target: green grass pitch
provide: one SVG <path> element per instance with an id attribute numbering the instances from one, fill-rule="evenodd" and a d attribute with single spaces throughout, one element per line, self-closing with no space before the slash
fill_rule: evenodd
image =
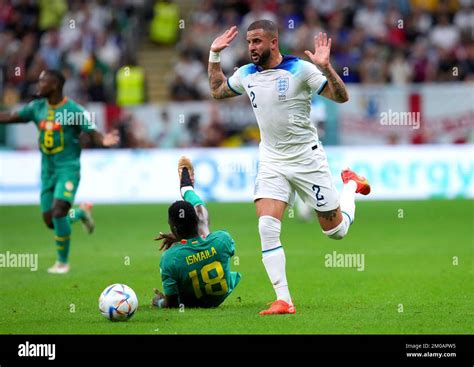
<path id="1" fill-rule="evenodd" d="M 209 310 L 162 310 L 151 308 L 152 287 L 161 288 L 158 244 L 151 239 L 161 230 L 167 230 L 166 205 L 96 205 L 94 212 L 97 228 L 92 236 L 85 235 L 80 224 L 74 225 L 71 252 L 71 272 L 64 276 L 47 274 L 46 269 L 55 261 L 55 247 L 52 233 L 43 225 L 38 206 L 0 207 L 0 253 L 38 253 L 40 266 L 36 272 L 23 268 L 0 268 L 0 333 L 65 334 L 199 334 L 203 333 L 220 334 L 421 334 L 474 333 L 473 201 L 464 200 L 416 201 L 360 202 L 357 206 L 356 220 L 347 237 L 341 241 L 330 240 L 322 234 L 317 223 L 302 223 L 286 214 L 283 225 L 282 242 L 286 252 L 288 281 L 297 309 L 297 315 L 263 316 L 257 314 L 275 297 L 263 266 L 253 204 L 232 204 L 212 203 L 208 204 L 212 229 L 227 229 L 236 240 L 236 256 L 232 268 L 242 273 L 241 283 L 221 307 Z M 99 314 L 97 299 L 107 285 L 118 282 L 131 286 L 137 294 L 140 305 L 132 319 L 124 323 L 112 323 Z M 345 254 L 352 253 L 365 255 L 365 270 L 360 272 L 355 268 L 330 268 L 325 266 L 325 255 L 334 252 Z"/>

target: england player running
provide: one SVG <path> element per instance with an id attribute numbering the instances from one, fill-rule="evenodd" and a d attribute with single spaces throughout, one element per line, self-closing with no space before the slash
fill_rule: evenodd
<path id="1" fill-rule="evenodd" d="M 251 62 L 241 67 L 227 80 L 221 69 L 219 53 L 238 35 L 237 27 L 232 27 L 215 39 L 211 46 L 208 69 L 210 88 L 214 98 L 219 99 L 237 96 L 246 93 L 250 99 L 261 133 L 261 142 L 259 148 L 259 169 L 255 185 L 254 199 L 259 220 L 258 225 L 262 248 L 262 260 L 275 291 L 277 300 L 267 309 L 259 313 L 263 315 L 274 314 L 292 314 L 296 312 L 289 290 L 286 276 L 284 251 L 280 240 L 281 222 L 286 206 L 293 203 L 295 190 L 303 200 L 315 209 L 323 233 L 333 239 L 342 239 L 347 233 L 355 215 L 355 193 L 366 195 L 371 191 L 366 179 L 349 170 L 343 170 L 341 174 L 344 185 L 341 195 L 335 190 L 324 150 L 318 138 L 317 131 L 310 120 L 310 103 L 313 92 L 339 103 L 349 101 L 346 87 L 329 62 L 331 41 L 324 32 L 315 37 L 315 52 L 305 51 L 311 62 L 287 55 L 283 56 L 279 50 L 277 26 L 271 21 L 259 19 L 247 28 L 247 39 Z"/>

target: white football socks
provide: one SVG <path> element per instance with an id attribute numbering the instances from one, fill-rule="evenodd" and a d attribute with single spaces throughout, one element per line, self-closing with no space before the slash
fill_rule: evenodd
<path id="1" fill-rule="evenodd" d="M 281 223 L 278 219 L 270 216 L 261 216 L 259 219 L 259 230 L 262 248 L 262 261 L 275 291 L 277 298 L 283 300 L 288 303 L 292 304 L 286 276 L 286 260 L 284 251 L 280 241 Z"/>
<path id="2" fill-rule="evenodd" d="M 349 228 L 351 224 L 354 220 L 355 214 L 355 193 L 357 186 L 355 182 L 351 180 L 346 184 L 344 184 L 341 194 L 340 199 L 340 205 L 342 216 L 342 222 L 337 226 L 327 231 L 322 232 L 332 239 L 339 240 L 343 238 L 348 234 Z"/>
<path id="3" fill-rule="evenodd" d="M 350 220 L 349 224 L 353 222 L 355 218 L 355 197 L 357 186 L 356 182 L 351 179 L 348 183 L 344 184 L 340 197 L 340 205 L 343 216 Z M 349 216 L 349 218 L 346 217 Z"/>
<path id="4" fill-rule="evenodd" d="M 275 291 L 277 299 L 281 299 L 290 304 L 292 304 L 291 298 L 287 281 L 285 268 L 286 264 L 286 260 L 284 251 L 282 247 L 268 253 L 262 253 L 262 260 L 266 269 L 268 275 Z"/>

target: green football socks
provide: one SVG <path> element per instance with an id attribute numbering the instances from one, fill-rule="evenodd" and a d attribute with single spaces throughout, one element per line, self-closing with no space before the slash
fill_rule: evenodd
<path id="1" fill-rule="evenodd" d="M 194 207 L 198 205 L 202 205 L 205 206 L 205 204 L 202 200 L 195 192 L 195 191 L 190 189 L 185 192 L 183 196 L 184 200 L 192 204 Z"/>
<path id="2" fill-rule="evenodd" d="M 55 238 L 57 249 L 58 261 L 64 264 L 68 262 L 68 257 L 70 245 L 71 228 L 68 216 L 64 216 L 66 217 L 56 218 L 52 219 L 54 226 Z"/>

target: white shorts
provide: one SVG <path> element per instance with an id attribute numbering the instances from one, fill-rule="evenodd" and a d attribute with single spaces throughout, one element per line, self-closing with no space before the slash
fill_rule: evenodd
<path id="1" fill-rule="evenodd" d="M 293 207 L 296 191 L 304 203 L 321 212 L 333 210 L 339 207 L 339 194 L 333 182 L 326 156 L 323 148 L 319 146 L 312 152 L 312 156 L 297 163 L 283 162 L 260 162 L 254 190 L 254 201 L 258 199 L 265 198 L 276 199 L 287 203 Z"/>

